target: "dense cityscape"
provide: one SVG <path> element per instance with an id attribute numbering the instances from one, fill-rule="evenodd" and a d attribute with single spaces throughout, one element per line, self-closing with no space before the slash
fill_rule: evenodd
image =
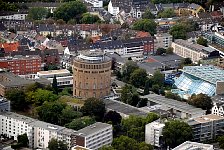
<path id="1" fill-rule="evenodd" d="M 0 150 L 220 150 L 224 149 L 224 0 L 218 0 L 0 0 Z"/>

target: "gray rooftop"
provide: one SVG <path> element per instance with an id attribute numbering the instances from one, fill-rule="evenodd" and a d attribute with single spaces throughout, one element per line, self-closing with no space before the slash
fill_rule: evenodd
<path id="1" fill-rule="evenodd" d="M 187 102 L 182 102 L 175 100 L 166 98 L 163 96 L 155 94 L 148 94 L 150 95 L 141 96 L 141 98 L 148 98 L 148 100 L 153 102 L 167 107 L 176 109 L 177 110 L 191 114 L 197 114 L 201 112 L 205 112 L 205 110 L 200 109 L 202 108 L 197 108 L 193 106 L 186 103 Z"/>
<path id="2" fill-rule="evenodd" d="M 82 136 L 85 136 L 90 135 L 94 133 L 98 132 L 106 128 L 111 127 L 112 129 L 112 125 L 105 123 L 97 122 L 93 124 L 77 131 L 76 133 Z"/>
<path id="3" fill-rule="evenodd" d="M 10 112 L 1 112 L 1 115 L 12 118 L 14 118 L 14 119 L 22 121 L 28 124 L 33 122 L 36 121 L 35 119 L 21 115 L 16 113 Z"/>
<path id="4" fill-rule="evenodd" d="M 65 128 L 66 127 L 63 127 L 56 125 L 41 121 L 37 120 L 34 121 L 28 124 L 30 125 L 44 129 L 53 131 L 57 132 L 55 131 L 59 131 Z"/>
<path id="5" fill-rule="evenodd" d="M 6 72 L 0 72 L 0 78 L 1 76 L 8 79 L 6 80 L 8 81 L 4 81 L 0 80 L 0 85 L 4 86 L 5 87 L 12 87 L 25 86 L 33 83 L 35 82 L 27 79 L 24 79 L 18 76 L 13 74 L 14 73 Z"/>
<path id="6" fill-rule="evenodd" d="M 147 113 L 139 110 L 139 109 L 127 104 L 123 103 L 119 101 L 113 100 L 104 100 L 105 105 L 107 109 L 117 111 L 118 113 L 122 113 L 128 115 L 144 116 L 147 116 Z"/>

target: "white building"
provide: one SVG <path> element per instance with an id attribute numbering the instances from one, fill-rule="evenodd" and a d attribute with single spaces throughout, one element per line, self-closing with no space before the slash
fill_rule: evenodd
<path id="1" fill-rule="evenodd" d="M 0 15 L 0 19 L 17 20 L 25 20 L 28 14 L 29 13 L 21 13 L 19 12 L 11 13 L 7 12 L 9 13 L 3 14 Z"/>
<path id="2" fill-rule="evenodd" d="M 108 12 L 113 15 L 116 16 L 117 16 L 120 11 L 119 7 L 115 2 L 113 5 L 111 0 L 108 5 Z"/>
<path id="3" fill-rule="evenodd" d="M 168 49 L 166 48 L 171 47 L 173 37 L 171 37 L 173 36 L 167 33 L 157 33 L 159 34 L 155 34 L 155 38 L 156 38 L 154 43 L 156 44 L 154 44 L 155 48 L 153 49 L 158 50 L 156 49 L 161 48 Z"/>
<path id="4" fill-rule="evenodd" d="M 223 118 L 224 114 L 224 96 L 221 96 L 217 95 L 213 97 L 212 96 L 213 105 L 212 110 L 212 114 L 220 116 L 222 116 Z"/>
<path id="5" fill-rule="evenodd" d="M 93 7 L 99 8 L 103 7 L 103 1 L 101 0 L 86 0 L 84 1 L 93 5 Z"/>
<path id="6" fill-rule="evenodd" d="M 161 142 L 160 144 L 161 139 L 160 139 L 162 135 L 162 131 L 165 125 L 165 124 L 157 122 L 153 122 L 148 124 L 145 126 L 145 141 L 148 145 L 149 144 L 159 147 L 161 146 Z"/>
<path id="7" fill-rule="evenodd" d="M 46 149 L 48 146 L 48 142 L 53 138 L 62 141 L 67 144 L 68 148 L 69 149 L 77 145 L 79 145 L 88 148 L 94 149 L 98 149 L 105 145 L 109 145 L 112 143 L 113 135 L 112 125 L 104 123 L 98 122 L 94 123 L 94 124 L 77 131 L 56 125 L 55 125 L 41 121 L 21 115 L 14 113 L 8 112 L 4 112 L 0 114 L 0 134 L 16 140 L 18 135 L 27 134 L 29 142 L 29 147 L 31 148 Z"/>
<path id="8" fill-rule="evenodd" d="M 174 150 L 191 150 L 189 149 L 194 150 L 192 149 L 197 150 L 214 150 L 213 145 L 200 143 L 187 141 L 178 146 L 173 149 Z"/>
<path id="9" fill-rule="evenodd" d="M 69 73 L 71 72 L 65 69 L 60 69 L 62 70 L 53 70 L 45 71 L 41 71 L 37 73 L 37 78 L 45 78 L 52 82 L 53 84 L 53 79 L 55 75 L 56 77 L 58 86 L 65 86 L 72 85 L 73 83 L 73 77 L 71 73 Z"/>

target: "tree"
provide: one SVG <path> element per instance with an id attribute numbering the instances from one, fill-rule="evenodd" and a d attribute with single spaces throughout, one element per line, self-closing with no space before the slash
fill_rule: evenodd
<path id="1" fill-rule="evenodd" d="M 82 113 L 77 111 L 73 111 L 75 110 L 70 106 L 66 106 L 61 112 L 59 124 L 63 126 L 64 125 L 71 122 L 73 119 L 80 118 L 82 115 Z"/>
<path id="2" fill-rule="evenodd" d="M 129 82 L 130 78 L 132 72 L 135 72 L 133 71 L 139 68 L 136 62 L 134 62 L 130 60 L 128 61 L 123 65 L 122 70 L 122 80 L 125 82 Z"/>
<path id="3" fill-rule="evenodd" d="M 156 27 L 157 25 L 154 20 L 150 19 L 141 19 L 137 21 L 133 24 L 133 29 L 136 30 L 144 31 L 148 32 L 152 35 L 154 35 L 156 32 Z"/>
<path id="4" fill-rule="evenodd" d="M 93 15 L 89 13 L 86 13 L 82 14 L 82 19 L 80 21 L 81 23 L 86 24 L 93 24 L 100 21 L 100 19 L 97 15 Z"/>
<path id="5" fill-rule="evenodd" d="M 160 86 L 158 84 L 154 84 L 153 86 L 152 84 L 152 91 L 157 94 L 160 94 Z"/>
<path id="6" fill-rule="evenodd" d="M 188 103 L 195 106 L 196 107 L 202 108 L 204 110 L 210 111 L 210 110 L 213 106 L 212 102 L 211 97 L 210 97 L 205 94 L 200 93 L 200 94 L 195 95 L 195 94 L 192 95 L 188 101 Z"/>
<path id="7" fill-rule="evenodd" d="M 63 89 L 62 92 L 59 93 L 60 96 L 72 96 L 72 92 L 71 88 L 69 88 L 67 87 Z"/>
<path id="8" fill-rule="evenodd" d="M 164 73 L 163 75 L 158 69 L 155 73 L 154 71 L 153 77 L 151 78 L 153 86 L 155 84 L 159 85 L 159 87 L 162 87 L 164 84 L 164 79 L 165 81 L 164 77 Z"/>
<path id="9" fill-rule="evenodd" d="M 115 111 L 110 111 L 106 113 L 104 117 L 104 122 L 106 122 L 106 123 L 110 121 L 111 121 L 113 125 L 116 125 L 121 123 L 121 119 L 122 119 L 121 115 Z"/>
<path id="10" fill-rule="evenodd" d="M 63 19 L 59 19 L 56 21 L 56 24 L 61 25 L 67 24 L 66 23 Z"/>
<path id="11" fill-rule="evenodd" d="M 54 75 L 53 80 L 52 86 L 53 90 L 53 92 L 54 94 L 58 94 L 58 88 L 56 75 Z"/>
<path id="12" fill-rule="evenodd" d="M 173 9 L 169 8 L 171 9 L 166 9 L 161 12 L 159 12 L 157 17 L 160 18 L 171 18 L 176 16 L 175 11 L 174 13 L 174 9 Z"/>
<path id="13" fill-rule="evenodd" d="M 56 139 L 52 138 L 49 142 L 48 145 L 48 149 L 51 150 L 68 150 L 67 145 L 61 141 L 59 141 Z"/>
<path id="14" fill-rule="evenodd" d="M 182 65 L 187 65 L 192 64 L 192 60 L 189 58 L 184 58 L 181 62 Z"/>
<path id="15" fill-rule="evenodd" d="M 153 15 L 149 9 L 145 9 L 147 10 L 142 14 L 142 19 L 154 19 L 155 18 L 154 13 Z"/>
<path id="16" fill-rule="evenodd" d="M 136 106 L 140 100 L 139 96 L 135 87 L 131 85 L 125 84 L 124 88 L 123 86 L 121 92 L 121 98 L 120 98 L 122 102 L 125 102 L 123 103 L 129 104 L 133 106 Z"/>
<path id="17" fill-rule="evenodd" d="M 87 98 L 89 99 L 85 100 L 83 107 L 81 109 L 81 113 L 82 111 L 83 115 L 88 115 L 94 117 L 95 117 L 96 121 L 101 121 L 103 118 L 106 111 L 105 105 L 103 101 L 95 98 Z"/>
<path id="18" fill-rule="evenodd" d="M 166 145 L 172 148 L 176 147 L 177 146 L 186 141 L 192 140 L 193 136 L 192 130 L 190 126 L 186 123 L 178 120 L 171 120 L 173 121 L 166 122 L 162 132 L 163 138 L 165 142 Z"/>
<path id="19" fill-rule="evenodd" d="M 54 11 L 55 17 L 57 19 L 62 19 L 67 22 L 71 19 L 76 19 L 76 23 L 78 18 L 79 19 L 81 16 L 81 14 L 85 13 L 87 10 L 86 6 L 81 1 L 77 0 L 78 1 L 72 1 L 65 3 L 61 5 Z"/>
<path id="20" fill-rule="evenodd" d="M 92 118 L 87 116 L 83 116 L 85 117 L 75 119 L 71 122 L 65 125 L 66 127 L 74 130 L 79 130 L 90 125 L 95 123 L 96 121 Z"/>
<path id="21" fill-rule="evenodd" d="M 173 54 L 173 48 L 172 47 L 168 47 L 166 50 L 166 54 Z"/>
<path id="22" fill-rule="evenodd" d="M 170 91 L 169 91 L 165 93 L 165 97 L 167 98 L 174 99 L 180 101 L 182 100 L 180 96 L 178 94 L 174 93 L 173 93 Z"/>
<path id="23" fill-rule="evenodd" d="M 23 90 L 21 89 L 9 89 L 11 90 L 7 90 L 5 96 L 9 101 L 10 99 L 11 104 L 11 108 L 14 110 L 19 111 L 24 111 L 27 107 L 28 109 L 28 104 L 30 104 L 26 102 L 25 99 L 26 96 Z"/>
<path id="24" fill-rule="evenodd" d="M 16 149 L 18 149 L 22 147 L 29 147 L 29 142 L 26 132 L 25 134 L 19 135 L 17 137 L 17 144 L 11 146 L 11 148 Z"/>
<path id="25" fill-rule="evenodd" d="M 137 105 L 137 107 L 140 107 L 138 108 L 142 107 L 147 106 L 148 102 L 148 99 L 146 98 L 141 98 Z"/>
<path id="26" fill-rule="evenodd" d="M 219 138 L 218 136 L 218 141 L 220 148 L 224 149 L 224 136 L 220 136 Z"/>
<path id="27" fill-rule="evenodd" d="M 187 33 L 186 29 L 185 28 L 182 24 L 177 24 L 173 26 L 172 26 L 169 33 L 172 35 L 174 39 L 186 39 Z"/>
<path id="28" fill-rule="evenodd" d="M 145 69 L 140 68 L 135 70 L 133 70 L 135 71 L 131 73 L 130 79 L 130 83 L 136 87 L 138 88 L 140 87 L 144 87 L 145 83 L 147 79 L 147 73 Z"/>
<path id="29" fill-rule="evenodd" d="M 45 19 L 48 13 L 47 9 L 43 7 L 32 7 L 34 8 L 30 8 L 28 14 L 27 18 L 33 20 L 40 20 Z"/>
<path id="30" fill-rule="evenodd" d="M 111 146 L 104 146 L 99 149 L 100 150 L 116 150 Z"/>
<path id="31" fill-rule="evenodd" d="M 123 136 L 123 135 L 119 137 L 114 139 L 112 145 L 116 150 L 136 150 L 138 149 L 138 145 L 137 141 L 127 136 Z"/>
<path id="32" fill-rule="evenodd" d="M 146 142 L 143 142 L 139 143 L 139 147 L 138 145 L 139 148 L 137 149 L 142 150 L 153 150 L 154 149 L 152 145 L 148 144 L 144 143 Z"/>
<path id="33" fill-rule="evenodd" d="M 200 36 L 197 40 L 197 44 L 199 44 L 206 47 L 208 46 L 208 42 L 206 38 L 205 40 L 204 38 Z"/>
<path id="34" fill-rule="evenodd" d="M 62 124 L 60 122 L 60 117 L 63 109 L 65 109 L 66 105 L 67 104 L 57 101 L 55 102 L 44 102 L 42 106 L 37 107 L 37 110 L 38 118 L 43 121 L 54 124 L 60 124 L 58 125 Z"/>
<path id="35" fill-rule="evenodd" d="M 149 94 L 150 87 L 153 86 L 150 84 L 152 84 L 150 79 L 147 79 L 145 83 L 144 92 L 143 94 L 145 95 Z"/>
<path id="36" fill-rule="evenodd" d="M 156 55 L 161 55 L 165 53 L 166 53 L 166 49 L 162 48 L 158 48 L 156 51 Z"/>

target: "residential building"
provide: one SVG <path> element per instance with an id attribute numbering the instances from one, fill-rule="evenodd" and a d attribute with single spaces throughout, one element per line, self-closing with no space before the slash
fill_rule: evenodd
<path id="1" fill-rule="evenodd" d="M 153 122 L 152 122 L 148 124 L 145 125 L 145 142 L 148 144 L 150 144 L 157 147 L 161 147 L 161 141 L 162 131 L 165 126 L 165 124 L 164 123 L 160 123 L 155 121 Z"/>
<path id="2" fill-rule="evenodd" d="M 155 45 L 154 43 L 155 47 L 154 49 L 157 50 L 158 48 L 162 48 L 167 49 L 169 47 L 171 47 L 172 42 L 173 38 L 172 35 L 171 35 L 168 33 L 159 33 L 155 34 Z"/>
<path id="3" fill-rule="evenodd" d="M 112 125 L 104 123 L 96 122 L 96 123 L 79 130 L 75 133 L 79 135 L 76 140 L 76 144 L 81 146 L 86 147 L 90 149 L 97 150 L 101 147 L 105 145 L 109 145 L 112 143 L 113 139 Z"/>
<path id="4" fill-rule="evenodd" d="M 0 72 L 0 94 L 1 96 L 5 96 L 5 92 L 10 89 L 19 88 L 23 88 L 31 84 L 36 82 L 33 81 L 29 81 L 31 80 L 24 79 L 12 73 L 8 72 Z"/>
<path id="5" fill-rule="evenodd" d="M 48 79 L 51 83 L 53 83 L 53 79 L 55 75 L 57 80 L 57 85 L 60 86 L 69 86 L 73 85 L 73 77 L 71 73 L 66 69 L 60 69 L 62 70 L 57 70 L 41 71 L 37 72 L 37 74 L 36 78 L 44 78 Z"/>
<path id="6" fill-rule="evenodd" d="M 6 111 L 10 112 L 11 108 L 10 110 L 10 101 L 3 97 L 0 97 L 0 112 L 5 112 Z"/>
<path id="7" fill-rule="evenodd" d="M 223 70 L 217 67 L 213 66 L 187 66 L 183 67 L 182 72 L 183 72 L 180 77 L 173 79 L 175 80 L 174 85 L 177 89 L 173 89 L 172 92 L 178 94 L 182 97 L 186 99 L 192 95 L 193 94 L 198 94 L 202 93 L 211 96 L 224 94 L 224 75 L 223 77 L 224 72 Z"/>
<path id="8" fill-rule="evenodd" d="M 211 111 L 213 111 L 210 113 L 220 116 L 222 116 L 223 118 L 224 114 L 224 95 L 217 95 L 212 97 L 213 106 Z"/>
<path id="9" fill-rule="evenodd" d="M 19 46 L 19 42 L 17 41 L 9 41 L 11 42 L 0 43 L 0 48 L 3 48 L 5 53 L 15 51 L 17 51 Z"/>
<path id="10" fill-rule="evenodd" d="M 4 11 L 0 11 L 0 19 L 15 20 L 23 20 L 23 22 L 26 18 L 28 14 L 28 11 L 25 12 L 20 10 L 21 11 L 15 12 L 11 12 L 7 11 L 7 12 Z"/>
<path id="11" fill-rule="evenodd" d="M 74 59 L 73 66 L 73 95 L 76 96 L 86 98 L 92 97 L 101 98 L 110 94 L 111 73 L 111 59 L 100 51 L 93 50 L 95 51 L 87 51 L 83 52 Z"/>
<path id="12" fill-rule="evenodd" d="M 28 137 L 29 143 L 29 147 L 33 149 L 46 149 L 48 146 L 48 142 L 53 138 L 62 141 L 67 144 L 68 148 L 69 149 L 77 145 L 82 146 L 86 148 L 93 149 L 95 150 L 100 148 L 105 145 L 111 145 L 113 137 L 112 129 L 112 125 L 104 123 L 98 122 L 77 131 L 56 125 L 55 125 L 41 121 L 11 112 L 2 112 L 0 115 L 0 134 L 5 135 L 10 138 L 17 140 L 17 136 L 26 133 Z"/>
<path id="13" fill-rule="evenodd" d="M 184 58 L 189 58 L 195 63 L 196 63 L 203 58 L 210 57 L 210 56 L 219 55 L 219 52 L 218 52 L 214 49 L 197 44 L 194 44 L 187 41 L 187 40 L 178 39 L 173 42 L 172 43 L 173 52 L 178 55 Z"/>
<path id="14" fill-rule="evenodd" d="M 98 8 L 103 7 L 103 0 L 86 0 L 84 1 L 93 5 L 93 7 L 94 7 Z"/>
<path id="15" fill-rule="evenodd" d="M 219 115 L 210 114 L 208 115 L 206 115 L 195 118 L 192 119 L 187 122 L 192 128 L 193 132 L 193 141 L 198 142 L 200 142 L 212 140 L 216 138 L 217 136 L 222 135 L 223 135 L 224 119 L 224 117 L 218 116 Z"/>
<path id="16" fill-rule="evenodd" d="M 164 18 L 154 19 L 154 20 L 159 26 L 166 27 L 170 27 L 174 25 L 178 22 L 180 18 L 178 17 L 174 17 L 172 18 Z"/>
<path id="17" fill-rule="evenodd" d="M 209 144 L 198 143 L 196 142 L 187 141 L 178 146 L 173 149 L 174 150 L 186 150 L 193 149 L 208 150 L 214 150 L 213 145 Z"/>
<path id="18" fill-rule="evenodd" d="M 197 16 L 197 14 L 201 12 L 205 12 L 205 9 L 201 6 L 197 4 L 193 3 L 192 3 L 188 6 L 187 10 L 191 11 L 191 12 L 193 16 Z"/>
<path id="19" fill-rule="evenodd" d="M 192 118 L 204 115 L 206 111 L 201 109 L 202 108 L 197 108 L 184 102 L 179 101 L 167 98 L 166 98 L 163 96 L 155 94 L 147 94 L 149 95 L 141 96 L 141 98 L 146 98 L 148 99 L 148 103 L 149 107 L 151 106 L 155 107 L 157 106 L 161 108 L 159 109 L 163 109 L 172 112 L 170 113 L 176 116 L 176 117 L 184 119 L 185 118 Z"/>
<path id="20" fill-rule="evenodd" d="M 41 70 L 41 57 L 37 55 L 27 56 L 17 55 L 13 57 L 8 57 L 0 58 L 0 68 L 9 70 L 11 72 L 17 75 L 35 74 L 39 71 Z"/>

